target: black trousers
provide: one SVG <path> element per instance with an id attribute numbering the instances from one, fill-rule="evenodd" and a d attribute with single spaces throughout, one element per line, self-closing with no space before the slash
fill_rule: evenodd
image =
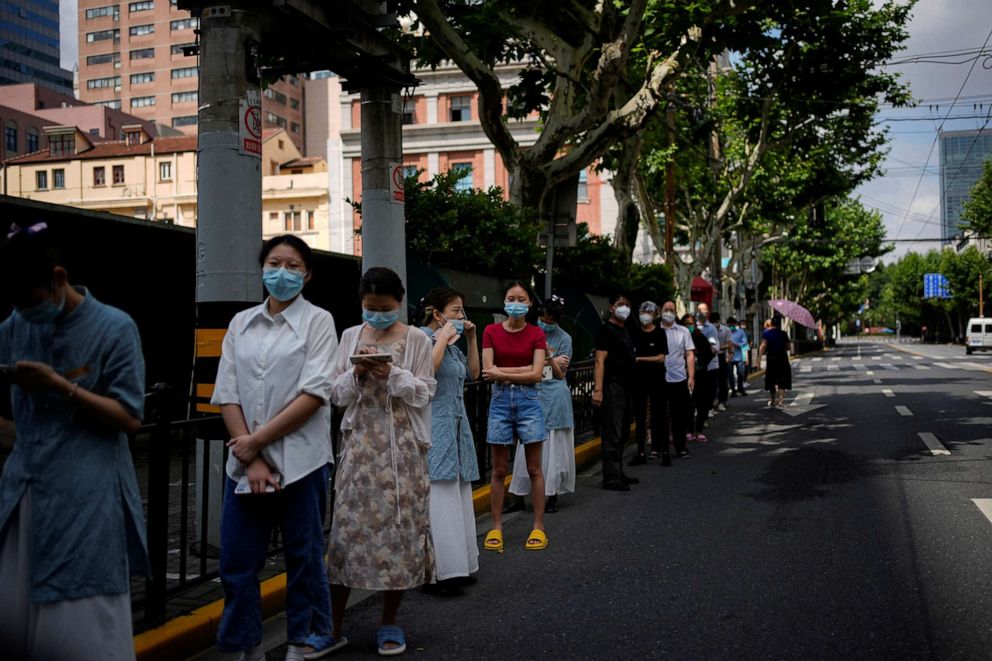
<path id="1" fill-rule="evenodd" d="M 695 389 L 692 395 L 692 399 L 695 406 L 695 420 L 693 433 L 702 433 L 714 402 L 716 382 L 719 370 L 709 370 L 697 368 L 695 375 Z"/>
<path id="2" fill-rule="evenodd" d="M 602 440 L 601 457 L 603 482 L 620 480 L 623 474 L 622 467 L 623 448 L 629 437 L 632 418 L 632 406 L 631 387 L 625 384 L 615 383 L 606 383 L 604 387 L 602 410 Z"/>
<path id="3" fill-rule="evenodd" d="M 728 400 L 729 392 L 728 384 L 729 372 L 729 366 L 727 362 L 725 352 L 721 351 L 719 357 L 719 364 L 717 381 L 718 387 L 718 399 L 719 403 L 726 404 Z"/>
<path id="4" fill-rule="evenodd" d="M 688 388 L 688 380 L 673 383 L 665 382 L 664 390 L 668 413 L 666 422 L 670 428 L 673 442 L 677 453 L 686 450 L 686 438 L 687 428 L 691 422 L 693 409 Z M 664 439 L 667 444 L 667 432 Z M 653 438 L 656 432 L 652 431 Z"/>
<path id="5" fill-rule="evenodd" d="M 639 380 L 635 384 L 633 394 L 633 407 L 635 426 L 635 435 L 638 453 L 642 455 L 646 454 L 646 439 L 648 427 L 648 410 L 650 404 L 650 426 L 652 441 L 652 451 L 659 453 L 668 452 L 668 430 L 664 382 L 663 374 L 660 378 Z"/>

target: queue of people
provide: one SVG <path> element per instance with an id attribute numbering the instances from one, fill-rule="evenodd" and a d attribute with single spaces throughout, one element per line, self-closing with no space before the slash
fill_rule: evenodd
<path id="1" fill-rule="evenodd" d="M 481 476 L 463 396 L 466 381 L 482 377 L 493 385 L 485 436 L 491 456 L 491 523 L 482 550 L 504 553 L 503 512 L 511 449 L 517 445 L 510 493 L 531 498 L 534 520 L 521 548 L 538 553 L 551 544 L 543 517 L 558 510 L 558 496 L 575 491 L 574 419 L 566 378 L 573 357 L 572 339 L 559 325 L 566 302 L 558 295 L 540 304 L 526 283 L 514 281 L 504 289 L 505 321 L 489 324 L 480 335 L 465 314 L 465 297 L 450 288 L 434 288 L 420 303 L 412 326 L 399 320 L 406 293 L 399 275 L 386 268 L 370 268 L 360 279 L 362 322 L 338 335 L 332 315 L 307 301 L 301 292 L 312 276 L 313 254 L 305 242 L 289 234 L 265 241 L 259 257 L 266 300 L 234 317 L 225 335 L 212 402 L 219 407 L 229 436 L 221 525 L 220 576 L 225 598 L 216 646 L 249 661 L 264 660 L 259 579 L 272 531 L 278 525 L 285 543 L 287 660 L 319 659 L 346 645 L 344 614 L 352 589 L 384 593 L 375 646 L 383 657 L 404 653 L 407 636 L 398 621 L 403 594 L 414 587 L 442 596 L 457 596 L 473 583 L 480 564 L 471 484 Z M 0 359 L 14 387 L 12 423 L 0 418 L 0 437 L 14 446 L 0 481 L 0 579 L 13 590 L 0 604 L 0 644 L 16 657 L 133 659 L 128 575 L 148 571 L 141 504 L 126 435 L 141 425 L 144 375 L 139 335 L 128 314 L 99 302 L 86 288 L 73 287 L 43 225 L 16 231 L 0 248 L 0 266 L 16 312 L 0 325 Z M 624 492 L 639 481 L 624 470 L 623 449 L 635 420 L 637 449 L 632 467 L 657 460 L 664 466 L 691 455 L 686 441 L 705 442 L 704 427 L 714 401 L 725 410 L 727 393 L 743 396 L 748 337 L 731 318 L 726 328 L 704 305 L 677 325 L 674 301 L 640 303 L 635 324 L 629 298 L 619 294 L 611 301 L 609 317 L 596 335 L 592 404 L 602 410 L 602 488 Z M 762 340 L 760 353 L 768 355 L 773 400 L 788 386 L 787 341 L 773 328 Z M 334 458 L 330 437 L 332 405 L 343 409 L 339 454 Z M 334 462 L 332 531 L 325 541 L 324 518 Z M 89 484 L 86 499 L 72 492 L 77 483 Z"/>

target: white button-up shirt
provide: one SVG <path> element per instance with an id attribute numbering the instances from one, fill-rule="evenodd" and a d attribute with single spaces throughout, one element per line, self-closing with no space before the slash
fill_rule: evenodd
<path id="1" fill-rule="evenodd" d="M 662 325 L 666 333 L 668 344 L 668 351 L 665 362 L 666 372 L 666 381 L 670 383 L 676 383 L 687 380 L 686 351 L 694 351 L 695 346 L 690 333 L 687 328 L 678 324 L 674 324 L 670 327 Z"/>
<path id="2" fill-rule="evenodd" d="M 264 459 L 281 476 L 283 486 L 292 483 L 333 460 L 331 438 L 330 367 L 339 342 L 331 313 L 313 305 L 300 296 L 284 311 L 273 316 L 268 313 L 267 302 L 236 314 L 224 339 L 215 388 L 211 401 L 213 405 L 236 404 L 241 406 L 249 433 L 253 433 L 271 420 L 303 392 L 321 399 L 323 403 L 316 413 L 297 430 L 268 445 L 260 452 Z M 232 453 L 226 465 L 227 475 L 237 481 L 246 469 Z"/>

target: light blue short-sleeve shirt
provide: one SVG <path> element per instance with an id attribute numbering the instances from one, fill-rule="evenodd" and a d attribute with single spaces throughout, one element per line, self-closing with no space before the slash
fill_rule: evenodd
<path id="1" fill-rule="evenodd" d="M 561 429 L 574 427 L 573 411 L 571 393 L 566 380 L 551 378 L 543 380 L 539 385 L 539 390 L 542 408 L 545 414 L 545 429 Z M 553 356 L 567 355 L 572 360 L 572 337 L 558 326 L 545 332 L 547 337 L 547 347 Z M 547 365 L 546 373 L 551 370 Z"/>
<path id="2" fill-rule="evenodd" d="M 126 434 L 108 429 L 79 413 L 74 403 L 51 391 L 30 394 L 13 385 L 11 395 L 16 435 L 15 445 L 0 474 L 0 531 L 4 527 L 27 488 L 31 487 L 33 520 L 42 524 L 32 530 L 31 600 L 36 603 L 60 601 L 109 594 L 123 594 L 129 590 L 129 572 L 139 574 L 147 572 L 145 526 L 137 481 Z M 127 313 L 99 302 L 83 288 L 83 301 L 57 324 L 32 325 L 15 312 L 0 325 L 0 363 L 11 364 L 24 360 L 48 364 L 64 377 L 88 391 L 117 400 L 131 415 L 142 418 L 144 395 L 144 364 L 137 327 Z"/>

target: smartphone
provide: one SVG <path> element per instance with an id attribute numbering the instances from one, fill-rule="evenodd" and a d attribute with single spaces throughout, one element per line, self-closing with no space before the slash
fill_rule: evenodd
<path id="1" fill-rule="evenodd" d="M 248 479 L 247 474 L 243 474 L 240 478 L 235 488 L 234 493 L 238 495 L 252 494 L 251 488 Z M 265 491 L 267 493 L 272 493 L 276 491 L 275 487 L 267 483 Z M 272 475 L 281 486 L 281 476 L 277 473 L 272 473 Z"/>
<path id="2" fill-rule="evenodd" d="M 391 353 L 377 353 L 375 354 L 356 354 L 350 356 L 350 363 L 355 364 L 362 360 L 373 360 L 381 362 L 391 363 L 393 361 Z"/>

